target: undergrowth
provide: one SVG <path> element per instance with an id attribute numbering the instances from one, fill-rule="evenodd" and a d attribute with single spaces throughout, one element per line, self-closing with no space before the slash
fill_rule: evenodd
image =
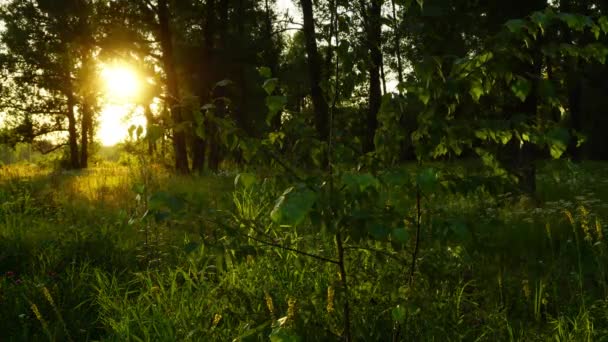
<path id="1" fill-rule="evenodd" d="M 409 277 L 413 242 L 399 244 L 363 236 L 345 238 L 344 249 L 349 293 L 342 292 L 340 274 L 331 260 L 334 256 L 334 236 L 312 216 L 292 226 L 275 224 L 270 215 L 286 184 L 274 177 L 262 178 L 249 175 L 212 175 L 179 179 L 159 172 L 135 172 L 116 166 L 79 173 L 53 173 L 31 167 L 6 167 L 0 170 L 0 334 L 2 341 L 84 341 L 91 340 L 176 341 L 231 340 L 316 341 L 339 340 L 344 332 L 342 306 L 348 298 L 353 341 L 402 341 L 593 341 L 608 337 L 608 253 L 606 242 L 608 215 L 608 165 L 593 162 L 577 165 L 555 161 L 545 166 L 539 176 L 538 202 L 515 196 L 495 197 L 481 189 L 466 195 L 433 194 L 425 197 L 421 210 L 420 249 L 412 283 Z M 406 188 L 381 187 L 380 197 L 396 206 L 403 206 L 415 217 L 415 194 Z M 406 233 L 414 237 L 414 225 L 406 224 Z"/>

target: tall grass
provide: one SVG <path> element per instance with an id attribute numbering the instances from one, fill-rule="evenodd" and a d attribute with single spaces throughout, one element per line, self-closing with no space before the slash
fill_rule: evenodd
<path id="1" fill-rule="evenodd" d="M 292 252 L 263 245 L 247 237 L 254 222 L 271 241 L 322 254 L 331 252 L 333 241 L 308 221 L 295 229 L 273 226 L 268 216 L 282 188 L 270 178 L 255 189 L 234 188 L 232 176 L 173 177 L 163 171 L 107 166 L 89 171 L 60 173 L 29 166 L 2 167 L 0 176 L 0 341 L 76 341 L 101 340 L 188 341 L 263 340 L 280 336 L 315 341 L 339 340 L 342 330 L 340 279 L 334 267 Z M 474 194 L 430 197 L 425 217 L 415 286 L 409 286 L 400 255 L 410 253 L 409 247 L 402 252 L 390 244 L 361 240 L 355 249 L 354 241 L 346 240 L 351 307 L 353 338 L 362 341 L 410 340 L 439 341 L 584 341 L 601 340 L 608 336 L 608 286 L 606 232 L 608 217 L 608 172 L 605 164 L 561 165 L 546 165 L 539 178 L 540 207 L 527 200 L 500 199 L 481 191 Z M 173 209 L 161 207 L 156 214 L 151 198 L 160 194 L 180 204 Z M 391 189 L 389 196 L 405 206 L 413 203 L 406 190 Z"/>

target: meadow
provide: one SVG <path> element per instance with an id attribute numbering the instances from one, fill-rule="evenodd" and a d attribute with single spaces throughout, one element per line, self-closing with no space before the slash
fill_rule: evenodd
<path id="1" fill-rule="evenodd" d="M 608 163 L 553 161 L 543 166 L 538 176 L 538 199 L 515 196 L 494 196 L 483 190 L 457 194 L 439 191 L 430 192 L 416 206 L 416 194 L 407 188 L 382 181 L 370 188 L 361 186 L 361 192 L 374 191 L 374 200 L 400 208 L 419 220 L 395 222 L 382 215 L 385 226 L 404 225 L 402 230 L 382 235 L 382 228 L 368 230 L 381 238 L 350 234 L 343 246 L 348 293 L 340 288 L 342 274 L 335 263 L 334 235 L 311 214 L 291 225 L 277 224 L 271 217 L 285 186 L 279 177 L 229 172 L 193 177 L 178 177 L 149 166 L 129 168 L 113 164 L 77 172 L 57 172 L 30 165 L 3 166 L 0 170 L 0 341 L 324 341 L 339 340 L 344 328 L 344 304 L 348 302 L 350 330 L 354 341 L 598 341 L 608 339 Z M 344 206 L 345 214 L 335 214 L 347 225 L 356 225 L 355 207 Z M 410 172 L 405 168 L 393 171 L 391 175 Z M 410 264 L 415 247 L 415 267 Z"/>

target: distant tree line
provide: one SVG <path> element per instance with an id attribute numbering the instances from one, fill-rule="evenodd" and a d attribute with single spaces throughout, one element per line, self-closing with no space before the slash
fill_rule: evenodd
<path id="1" fill-rule="evenodd" d="M 529 0 L 480 2 L 468 0 L 317 0 L 293 1 L 298 10 L 289 17 L 280 14 L 274 0 L 217 0 L 183 1 L 157 0 L 12 0 L 0 5 L 0 20 L 3 24 L 0 43 L 0 68 L 2 75 L 0 110 L 7 116 L 0 143 L 34 142 L 52 132 L 63 132 L 70 168 L 86 168 L 101 104 L 99 78 L 101 62 L 121 59 L 136 66 L 148 82 L 138 101 L 147 116 L 147 142 L 150 155 L 168 153 L 157 144 L 170 144 L 175 171 L 184 174 L 218 169 L 222 160 L 247 161 L 249 139 L 271 138 L 281 152 L 307 156 L 322 164 L 331 136 L 345 161 L 372 155 L 391 164 L 413 159 L 475 155 L 485 158 L 487 151 L 531 187 L 535 161 L 556 149 L 574 159 L 608 159 L 607 77 L 608 3 L 598 0 Z"/>

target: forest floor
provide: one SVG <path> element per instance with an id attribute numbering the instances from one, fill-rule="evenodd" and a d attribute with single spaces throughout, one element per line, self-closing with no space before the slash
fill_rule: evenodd
<path id="1" fill-rule="evenodd" d="M 580 165 L 559 161 L 544 165 L 538 175 L 538 201 L 492 196 L 484 192 L 461 195 L 440 194 L 425 199 L 414 283 L 409 278 L 412 242 L 402 246 L 364 238 L 345 240 L 349 293 L 342 293 L 337 265 L 253 240 L 245 231 L 250 220 L 271 227 L 259 233 L 274 243 L 316 255 L 334 257 L 334 237 L 307 219 L 295 228 L 273 225 L 268 217 L 284 187 L 266 180 L 254 190 L 235 186 L 236 173 L 195 177 L 176 177 L 155 169 L 110 166 L 81 172 L 52 172 L 32 166 L 6 166 L 0 169 L 0 341 L 114 341 L 227 341 L 231 340 L 316 341 L 339 340 L 344 331 L 343 305 L 348 298 L 352 338 L 357 341 L 545 341 L 577 341 L 608 340 L 608 165 L 589 161 Z M 393 190 L 402 205 L 414 207 L 415 200 L 407 190 Z"/>

